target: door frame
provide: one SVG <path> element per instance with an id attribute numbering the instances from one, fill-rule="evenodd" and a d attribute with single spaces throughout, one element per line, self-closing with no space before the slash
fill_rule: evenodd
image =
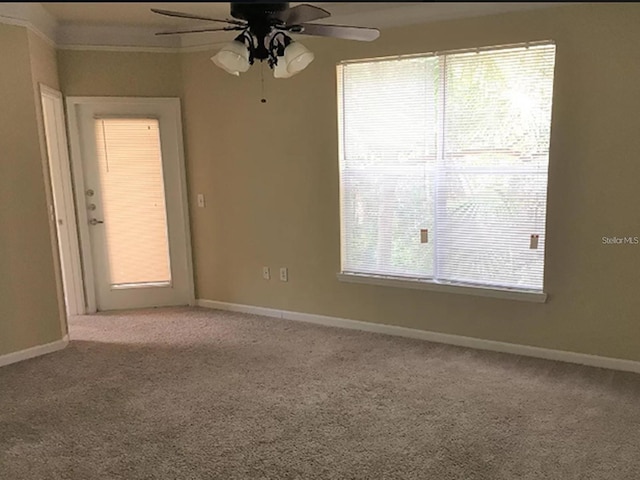
<path id="1" fill-rule="evenodd" d="M 180 101 L 178 97 L 111 97 L 89 96 L 68 96 L 66 100 L 69 137 L 71 153 L 71 161 L 75 190 L 77 194 L 75 198 L 78 215 L 77 219 L 83 264 L 85 267 L 83 271 L 87 308 L 86 313 L 93 313 L 97 312 L 96 291 L 89 227 L 89 217 L 84 196 L 85 188 L 80 132 L 77 107 L 86 104 L 98 103 L 108 104 L 163 105 L 171 107 L 175 113 L 178 147 L 178 155 L 180 199 L 182 204 L 182 212 L 184 220 L 184 229 L 186 248 L 187 276 L 189 296 L 189 305 L 195 305 L 195 293 L 188 199 Z"/>
<path id="2" fill-rule="evenodd" d="M 63 277 L 63 288 L 65 300 L 65 309 L 68 316 L 85 314 L 85 297 L 82 270 L 80 246 L 78 242 L 78 229 L 77 225 L 66 127 L 63 96 L 61 92 L 40 83 L 40 99 L 42 107 L 42 115 L 47 147 L 47 155 L 49 170 L 49 180 L 52 186 L 53 210 L 57 239 L 58 252 L 62 272 L 66 271 L 69 275 Z M 47 118 L 45 118 L 45 99 L 53 100 L 53 120 L 56 128 L 55 132 L 47 132 Z M 55 148 L 57 155 L 50 155 Z M 64 242 L 60 241 L 62 237 L 66 238 Z M 51 138 L 52 133 L 57 134 Z"/>

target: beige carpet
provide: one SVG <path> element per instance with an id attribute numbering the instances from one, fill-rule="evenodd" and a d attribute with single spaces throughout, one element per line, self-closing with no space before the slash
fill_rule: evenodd
<path id="1" fill-rule="evenodd" d="M 640 375 L 438 345 L 425 342 L 248 315 L 187 308 L 173 308 L 83 317 L 72 320 L 72 343 L 66 350 L 0 369 L 0 480 L 208 479 L 564 479 L 640 479 Z"/>

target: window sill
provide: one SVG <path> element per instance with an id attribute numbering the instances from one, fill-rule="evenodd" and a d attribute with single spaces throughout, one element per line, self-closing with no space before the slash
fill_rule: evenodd
<path id="1" fill-rule="evenodd" d="M 547 298 L 547 293 L 527 290 L 522 290 L 457 284 L 443 283 L 431 280 L 415 279 L 409 279 L 397 277 L 381 276 L 368 274 L 346 273 L 338 273 L 337 278 L 343 282 L 415 289 L 489 297 L 523 301 L 538 303 L 545 303 Z"/>

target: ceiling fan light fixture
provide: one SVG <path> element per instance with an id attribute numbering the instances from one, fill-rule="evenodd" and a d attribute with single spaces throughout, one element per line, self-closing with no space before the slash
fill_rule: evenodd
<path id="1" fill-rule="evenodd" d="M 239 76 L 239 74 L 247 71 L 250 67 L 249 56 L 249 51 L 244 43 L 236 39 L 223 46 L 219 52 L 211 58 L 214 64 L 233 75 Z"/>
<path id="2" fill-rule="evenodd" d="M 284 54 L 284 58 L 287 70 L 292 75 L 298 73 L 306 68 L 315 58 L 314 54 L 305 47 L 305 46 L 298 42 L 291 42 L 286 48 Z"/>
<path id="3" fill-rule="evenodd" d="M 380 33 L 376 28 L 311 23 L 331 16 L 330 12 L 314 5 L 300 4 L 290 7 L 289 2 L 267 3 L 250 1 L 252 2 L 231 2 L 230 12 L 233 19 L 222 19 L 182 12 L 151 8 L 152 12 L 163 16 L 212 22 L 226 26 L 217 25 L 159 32 L 155 35 L 176 35 L 190 33 L 229 31 L 242 31 L 233 41 L 227 44 L 215 55 L 211 59 L 216 66 L 235 76 L 247 71 L 257 60 L 261 62 L 267 61 L 276 78 L 288 78 L 304 70 L 315 58 L 314 54 L 303 45 L 294 41 L 285 33 L 340 38 L 348 40 L 371 41 L 377 39 Z"/>
<path id="4" fill-rule="evenodd" d="M 289 78 L 295 74 L 289 72 L 287 68 L 287 64 L 285 60 L 284 56 L 279 56 L 277 59 L 277 64 L 273 68 L 273 73 L 275 78 Z"/>

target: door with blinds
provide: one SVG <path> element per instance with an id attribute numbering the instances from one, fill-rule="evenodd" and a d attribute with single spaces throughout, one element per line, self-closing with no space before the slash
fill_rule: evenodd
<path id="1" fill-rule="evenodd" d="M 179 104 L 178 99 L 84 98 L 68 99 L 72 131 L 77 129 L 74 160 L 77 199 L 85 272 L 85 282 L 89 311 L 190 304 L 193 300 L 192 274 L 190 262 Z"/>

